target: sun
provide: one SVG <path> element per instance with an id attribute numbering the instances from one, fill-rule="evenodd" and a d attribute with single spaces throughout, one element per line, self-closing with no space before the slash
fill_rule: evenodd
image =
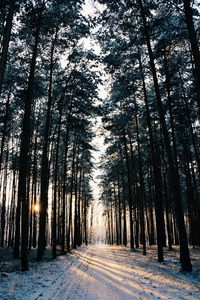
<path id="1" fill-rule="evenodd" d="M 35 204 L 33 207 L 33 209 L 35 212 L 39 212 L 39 204 Z"/>

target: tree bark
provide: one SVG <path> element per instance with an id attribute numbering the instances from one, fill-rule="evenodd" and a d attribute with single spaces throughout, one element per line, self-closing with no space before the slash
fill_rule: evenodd
<path id="1" fill-rule="evenodd" d="M 30 146 L 30 121 L 32 102 L 33 94 L 34 78 L 36 63 L 38 45 L 39 39 L 39 35 L 42 18 L 42 14 L 44 9 L 44 3 L 42 4 L 38 18 L 38 23 L 36 31 L 33 52 L 31 61 L 27 92 L 26 94 L 25 107 L 23 122 L 22 134 L 21 139 L 20 155 L 19 162 L 19 175 L 18 192 L 18 196 L 19 214 L 20 212 L 20 205 L 22 202 L 22 231 L 21 236 L 22 234 L 21 247 L 21 263 L 22 271 L 28 270 L 27 251 L 27 235 L 28 225 L 27 227 L 28 221 L 28 204 L 27 200 L 26 193 L 27 188 L 26 183 L 28 172 L 28 158 Z M 19 247 L 19 240 L 16 245 L 16 247 Z M 19 235 L 15 237 L 19 239 Z M 16 225 L 19 226 L 19 223 Z"/>
<path id="2" fill-rule="evenodd" d="M 12 26 L 13 18 L 15 11 L 15 4 L 16 0 L 10 0 L 9 3 L 9 7 L 7 19 L 3 37 L 2 46 L 2 50 L 0 58 L 0 96 L 1 96 L 3 81 L 6 67 L 8 52 Z"/>
<path id="3" fill-rule="evenodd" d="M 123 200 L 123 244 L 126 248 L 127 244 L 127 232 L 126 215 L 126 201 L 125 188 L 124 171 L 124 166 L 122 158 L 122 153 L 121 148 L 119 145 L 120 149 L 120 162 L 121 168 L 122 184 Z"/>
<path id="4" fill-rule="evenodd" d="M 194 61 L 195 69 L 195 82 L 197 93 L 198 99 L 198 103 L 199 109 L 200 111 L 200 53 L 199 49 L 198 42 L 194 25 L 193 17 L 192 15 L 191 0 L 183 0 L 184 5 L 184 9 L 189 37 L 190 42 L 191 46 L 192 53 Z"/>
<path id="5" fill-rule="evenodd" d="M 48 187 L 49 185 L 48 180 L 49 176 L 48 175 L 49 171 L 48 164 L 48 158 L 49 138 L 50 120 L 50 116 L 52 101 L 52 84 L 53 78 L 54 56 L 54 51 L 57 38 L 57 29 L 54 37 L 53 38 L 51 47 L 50 62 L 49 86 L 48 90 L 48 94 L 47 113 L 45 123 L 45 132 L 44 137 L 42 154 L 41 171 L 41 185 L 40 204 L 39 227 L 38 249 L 37 254 L 37 259 L 39 262 L 42 258 L 43 253 L 45 249 L 46 244 L 45 243 L 46 239 L 45 235 L 46 223 L 47 212 L 48 200 Z"/>
<path id="6" fill-rule="evenodd" d="M 145 195 L 145 188 L 144 183 L 143 172 L 142 167 L 143 169 L 142 162 L 140 146 L 139 127 L 138 122 L 137 109 L 135 113 L 136 127 L 137 145 L 138 158 L 139 170 L 140 191 L 140 196 L 139 205 L 140 215 L 141 233 L 143 248 L 143 255 L 146 255 L 146 246 L 145 233 L 145 229 L 144 212 L 144 203 L 146 198 Z"/>
<path id="7" fill-rule="evenodd" d="M 139 63 L 142 82 L 143 88 L 144 97 L 146 112 L 147 121 L 149 134 L 150 144 L 151 155 L 151 159 L 153 170 L 153 179 L 155 187 L 155 201 L 156 223 L 157 237 L 158 257 L 158 261 L 161 262 L 164 260 L 163 253 L 163 245 L 162 241 L 163 237 L 164 219 L 163 209 L 162 196 L 162 188 L 161 173 L 158 162 L 158 159 L 156 159 L 155 146 L 155 141 L 153 135 L 152 128 L 151 119 L 148 100 L 146 88 L 145 78 L 144 77 L 143 70 L 140 53 L 138 48 L 138 57 Z"/>
<path id="8" fill-rule="evenodd" d="M 7 150 L 6 157 L 4 173 L 3 186 L 2 204 L 1 205 L 1 247 L 4 247 L 4 237 L 5 233 L 6 215 L 6 199 L 7 199 L 6 195 L 7 195 L 6 191 L 7 187 L 8 173 L 8 147 L 7 145 Z"/>
<path id="9" fill-rule="evenodd" d="M 133 251 L 134 247 L 134 242 L 133 225 L 132 208 L 132 199 L 131 184 L 130 169 L 129 162 L 128 151 L 126 138 L 125 133 L 125 129 L 123 129 L 123 141 L 125 150 L 126 166 L 127 170 L 128 186 L 128 196 L 129 212 L 130 230 L 130 247 Z"/>
<path id="10" fill-rule="evenodd" d="M 4 114 L 3 127 L 1 143 L 0 158 L 0 172 L 1 170 L 2 161 L 4 148 L 6 137 L 6 133 L 8 120 L 9 114 L 10 99 L 11 95 L 11 88 L 8 93 L 6 104 L 5 115 Z"/>
<path id="11" fill-rule="evenodd" d="M 76 146 L 77 141 L 77 137 L 75 137 L 73 147 L 73 155 L 72 159 L 71 176 L 70 191 L 70 195 L 69 212 L 68 228 L 67 237 L 67 250 L 69 253 L 70 249 L 70 237 L 71 231 L 72 215 L 72 202 L 73 194 L 74 178 L 74 174 L 75 162 Z"/>

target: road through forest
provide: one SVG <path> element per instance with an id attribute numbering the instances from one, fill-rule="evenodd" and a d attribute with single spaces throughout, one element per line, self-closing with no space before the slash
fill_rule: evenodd
<path id="1" fill-rule="evenodd" d="M 61 299 L 80 300 L 85 299 L 89 300 L 108 299 L 112 300 L 147 299 L 200 299 L 199 280 L 199 271 L 188 274 L 181 273 L 179 270 L 179 264 L 176 250 L 166 257 L 165 263 L 160 264 L 156 262 L 156 250 L 152 248 L 145 258 L 140 250 L 133 252 L 124 247 L 99 245 L 82 247 L 65 256 L 60 256 L 54 261 L 37 264 L 31 267 L 31 270 L 24 273 L 18 271 L 13 273 L 8 274 L 8 277 L 3 278 L 4 287 L 1 285 L 0 293 L 1 299 L 33 299 L 48 300 Z M 194 256 L 193 260 L 197 259 L 198 257 Z"/>

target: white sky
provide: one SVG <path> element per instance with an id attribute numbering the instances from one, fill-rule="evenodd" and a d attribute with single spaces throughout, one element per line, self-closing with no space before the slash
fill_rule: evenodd
<path id="1" fill-rule="evenodd" d="M 94 200 L 92 205 L 94 210 L 93 227 L 93 233 L 96 238 L 98 238 L 105 235 L 104 219 L 102 215 L 104 211 L 104 206 L 99 200 L 101 192 L 98 185 L 100 182 L 98 176 L 102 175 L 102 170 L 98 166 L 101 160 L 101 156 L 105 153 L 104 137 L 100 133 L 102 130 L 102 126 L 101 117 L 97 117 L 94 121 L 94 132 L 96 133 L 96 137 L 93 140 L 93 144 L 97 150 L 92 153 L 93 157 L 94 157 L 93 162 L 96 167 L 93 172 L 92 177 L 93 175 L 93 179 L 91 182 L 91 188 L 92 186 Z M 103 6 L 99 4 L 94 3 L 94 1 L 90 0 L 86 0 L 83 9 L 83 15 L 86 17 L 90 16 L 94 16 L 96 10 L 101 11 L 103 10 Z M 82 40 L 85 49 L 94 51 L 98 56 L 101 51 L 100 45 L 95 41 L 90 38 L 86 38 Z M 106 83 L 107 76 L 106 75 L 101 79 L 105 82 L 101 85 L 99 85 L 99 97 L 105 99 L 108 97 L 108 91 L 109 87 Z"/>

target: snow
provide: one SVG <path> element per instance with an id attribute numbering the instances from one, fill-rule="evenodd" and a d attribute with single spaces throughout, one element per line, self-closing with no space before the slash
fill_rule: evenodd
<path id="1" fill-rule="evenodd" d="M 148 255 L 144 257 L 141 250 L 131 251 L 127 248 L 120 246 L 108 246 L 100 244 L 96 244 L 74 250 L 70 254 L 63 256 L 59 256 L 55 261 L 37 263 L 31 264 L 30 270 L 26 272 L 17 271 L 12 273 L 0 273 L 0 299 L 30 299 L 58 299 L 63 300 L 67 299 L 76 300 L 85 299 L 89 300 L 106 299 L 118 300 L 129 299 L 200 299 L 200 249 L 191 249 L 192 255 L 192 260 L 194 267 L 194 271 L 190 273 L 186 273 L 180 272 L 180 265 L 178 261 L 178 249 L 165 253 L 165 263 L 158 263 L 156 260 L 156 248 L 151 247 L 148 251 Z"/>

